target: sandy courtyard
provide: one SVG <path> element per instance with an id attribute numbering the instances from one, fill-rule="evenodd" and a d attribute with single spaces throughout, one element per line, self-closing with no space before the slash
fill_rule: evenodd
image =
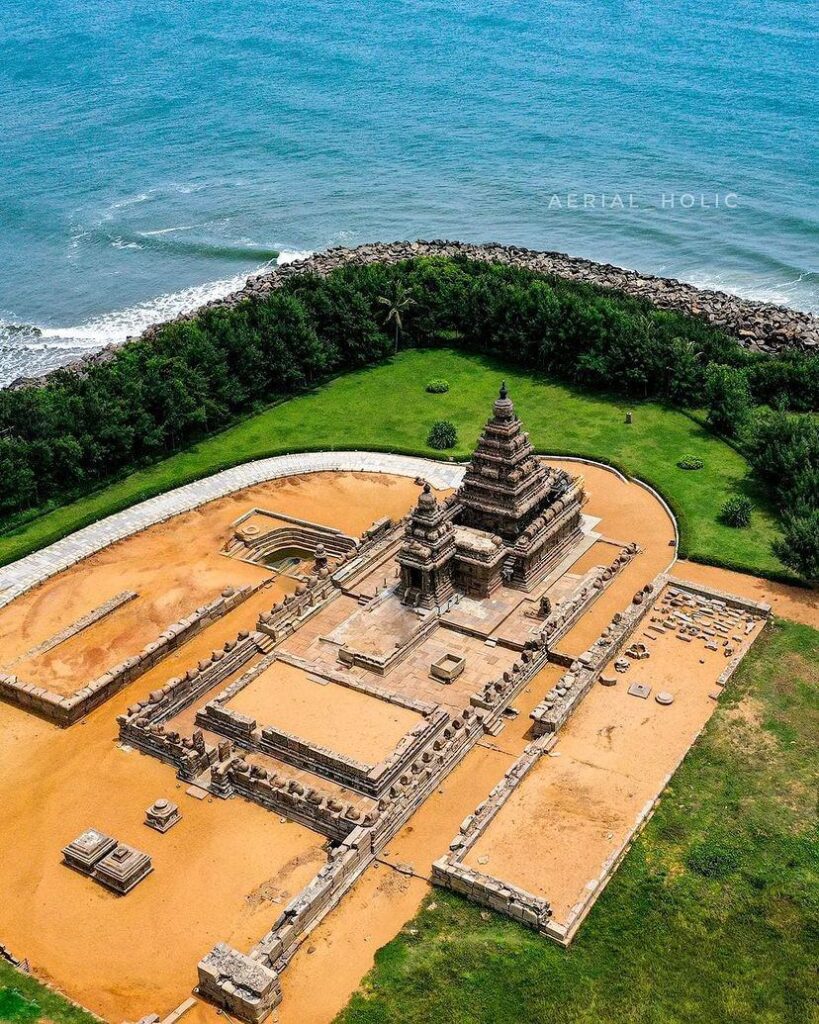
<path id="1" fill-rule="evenodd" d="M 419 715 L 411 711 L 352 689 L 311 676 L 301 669 L 278 660 L 228 702 L 227 707 L 256 719 L 260 728 L 268 725 L 356 760 L 365 765 L 374 765 L 389 755 L 404 735 L 424 720 Z"/>
<path id="2" fill-rule="evenodd" d="M 685 642 L 670 632 L 651 640 L 639 627 L 634 638 L 645 642 L 651 651 L 650 658 L 635 662 L 621 676 L 608 665 L 602 674 L 617 678 L 616 686 L 605 687 L 597 683 L 560 733 L 554 749 L 539 761 L 513 793 L 465 858 L 466 866 L 511 883 L 551 902 L 555 921 L 561 923 L 599 877 L 606 862 L 624 844 L 642 809 L 656 799 L 717 705 L 709 694 L 718 690 L 715 681 L 727 664 L 723 646 L 708 651 L 702 641 Z M 636 681 L 652 687 L 647 700 L 629 694 L 627 688 Z M 747 650 L 762 627 L 758 621 L 752 633 L 744 635 L 735 650 Z M 663 691 L 673 694 L 674 704 L 662 707 L 654 698 Z"/>
<path id="3" fill-rule="evenodd" d="M 227 586 L 259 584 L 271 577 L 267 569 L 219 554 L 231 534 L 230 523 L 253 507 L 269 507 L 292 516 L 318 522 L 357 536 L 383 514 L 399 519 L 411 505 L 419 488 L 408 478 L 356 473 L 321 473 L 272 481 L 228 496 L 150 528 L 104 550 L 20 597 L 0 612 L 0 667 L 15 660 L 13 671 L 22 679 L 67 695 L 140 650 L 168 626 L 217 596 Z M 127 588 L 139 596 L 98 622 L 40 656 L 25 658 L 27 652 Z"/>
<path id="4" fill-rule="evenodd" d="M 0 701 L 0 893 L 0 939 L 15 955 L 28 958 L 34 972 L 114 1024 L 155 1011 L 164 1017 L 191 994 L 199 958 L 220 940 L 247 950 L 326 861 L 323 837 L 242 800 L 193 799 L 168 765 L 117 746 L 116 716 L 174 674 L 179 674 L 254 622 L 295 583 L 281 578 L 193 639 L 76 725 L 63 731 Z M 126 587 L 151 591 L 171 622 L 187 605 L 196 606 L 215 579 L 266 579 L 265 570 L 217 555 L 232 520 L 253 504 L 270 505 L 292 515 L 313 519 L 356 535 L 382 515 L 401 517 L 411 505 L 419 489 L 411 480 L 384 476 L 328 473 L 276 481 L 221 500 L 115 545 L 21 598 L 0 613 L 2 660 L 25 650 Z M 91 825 L 151 854 L 155 871 L 126 897 L 117 897 L 62 865 L 60 848 Z M 143 825 L 144 810 L 161 795 L 179 803 L 183 820 L 164 836 Z M 120 651 L 142 645 L 124 628 Z M 165 586 L 176 595 L 165 603 Z"/>

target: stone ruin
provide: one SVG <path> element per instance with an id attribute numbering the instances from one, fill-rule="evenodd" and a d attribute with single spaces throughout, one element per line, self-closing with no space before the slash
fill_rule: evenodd
<path id="1" fill-rule="evenodd" d="M 88 829 L 62 849 L 64 864 L 90 878 L 119 895 L 126 895 L 153 870 L 151 859 L 148 855 L 95 829 Z"/>
<path id="2" fill-rule="evenodd" d="M 400 579 L 398 591 L 406 604 L 429 609 L 444 607 L 456 591 L 480 599 L 489 597 L 502 585 L 530 592 L 580 539 L 581 509 L 585 498 L 582 478 L 573 479 L 562 470 L 548 468 L 535 454 L 529 435 L 524 432 L 504 383 L 456 495 L 440 505 L 426 484 L 406 526 L 405 540 L 399 553 Z"/>
<path id="3" fill-rule="evenodd" d="M 415 509 L 402 524 L 376 523 L 350 549 L 328 560 L 322 550 L 294 590 L 237 637 L 128 708 L 119 718 L 120 740 L 174 767 L 178 777 L 221 799 L 243 798 L 314 831 L 327 839 L 328 861 L 282 911 L 266 933 L 247 954 L 220 943 L 199 964 L 198 994 L 240 1020 L 260 1021 L 281 1001 L 280 977 L 306 935 L 339 901 L 460 761 L 486 736 L 497 734 L 514 699 L 551 662 L 565 666 L 565 674 L 532 714 L 534 740 L 484 806 L 466 821 L 449 857 L 433 865 L 432 879 L 556 938 L 549 903 L 463 865 L 461 855 L 528 770 L 549 747 L 611 656 L 630 643 L 635 626 L 652 613 L 659 581 L 642 588 L 588 650 L 570 662 L 555 650 L 556 644 L 639 553 L 636 543 L 623 546 L 609 564 L 593 567 L 552 600 L 550 575 L 581 535 L 582 481 L 539 465 L 504 388 L 460 491 L 442 503 L 424 486 Z M 230 701 L 279 662 L 308 674 L 318 683 L 345 687 L 413 711 L 421 719 L 378 764 L 365 764 L 235 709 Z M 404 623 L 396 644 L 355 645 L 343 631 L 336 640 L 310 624 L 341 599 L 350 604 L 346 627 L 358 616 L 380 624 L 379 608 Z M 481 611 L 517 593 L 521 619 L 529 618 L 518 639 L 492 640 Z M 493 649 L 491 664 L 503 664 L 474 685 L 469 674 L 480 656 L 450 642 L 460 630 Z M 419 660 L 428 642 L 436 654 L 423 662 L 408 694 L 391 687 L 414 651 Z M 304 630 L 334 652 L 330 661 L 310 661 L 299 638 Z M 183 735 L 173 719 L 193 707 L 195 726 Z M 165 806 L 149 809 L 146 824 L 173 817 Z M 439 689 L 447 704 L 428 698 Z M 388 576 L 397 561 L 398 579 Z M 335 631 L 339 618 L 327 613 Z"/>

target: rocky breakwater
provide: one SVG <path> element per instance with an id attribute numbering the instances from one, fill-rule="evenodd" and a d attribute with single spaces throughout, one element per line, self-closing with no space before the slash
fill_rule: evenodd
<path id="1" fill-rule="evenodd" d="M 609 264 L 603 264 L 554 252 L 543 252 L 516 246 L 493 243 L 477 244 L 435 240 L 367 244 L 354 248 L 336 247 L 249 278 L 244 288 L 207 306 L 231 306 L 249 297 L 259 297 L 279 287 L 292 276 L 302 273 L 325 275 L 340 267 L 378 262 L 393 263 L 422 256 L 461 257 L 487 262 L 496 262 L 528 269 L 535 272 L 612 289 L 649 302 L 657 308 L 671 310 L 696 317 L 734 337 L 745 347 L 752 350 L 775 353 L 788 348 L 819 351 L 819 316 L 786 307 L 744 299 L 724 292 L 702 289 L 674 279 L 646 275 Z M 145 336 L 151 337 L 158 329 L 159 325 L 146 329 Z M 179 318 L 195 317 L 195 312 Z"/>
<path id="2" fill-rule="evenodd" d="M 340 267 L 378 262 L 393 263 L 422 256 L 461 257 L 488 262 L 498 262 L 573 281 L 584 282 L 648 301 L 656 307 L 694 316 L 736 338 L 741 345 L 750 350 L 778 354 L 790 349 L 819 350 L 819 316 L 777 305 L 749 300 L 723 292 L 704 289 L 673 279 L 641 274 L 636 271 L 553 252 L 538 251 L 499 243 L 473 244 L 442 240 L 422 241 L 365 244 L 354 248 L 336 247 L 250 277 L 242 289 L 174 318 L 178 321 L 192 319 L 207 308 L 233 306 L 248 298 L 260 297 L 279 287 L 292 276 L 302 273 L 325 275 Z M 60 369 L 82 370 L 90 366 L 109 361 L 121 346 L 112 344 Z M 51 374 L 38 378 L 20 378 L 11 384 L 11 389 L 44 383 Z M 140 337 L 150 339 L 164 324 L 156 324 L 147 328 Z M 130 338 L 125 344 L 140 339 Z"/>

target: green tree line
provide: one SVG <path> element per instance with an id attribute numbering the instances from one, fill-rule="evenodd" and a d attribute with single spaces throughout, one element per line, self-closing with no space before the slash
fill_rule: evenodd
<path id="1" fill-rule="evenodd" d="M 746 351 L 733 339 L 697 319 L 653 308 L 649 303 L 614 292 L 513 267 L 459 259 L 421 258 L 392 265 L 379 264 L 342 268 L 325 277 L 307 274 L 290 277 L 280 289 L 230 308 L 210 307 L 192 319 L 164 325 L 153 338 L 128 343 L 106 362 L 54 373 L 44 386 L 0 391 L 0 526 L 7 528 L 36 512 L 71 499 L 184 448 L 278 398 L 302 391 L 330 375 L 386 359 L 399 340 L 419 346 L 446 344 L 508 360 L 587 389 L 602 389 L 631 398 L 657 398 L 679 406 L 702 406 L 712 368 L 722 366 L 743 393 L 714 425 L 726 434 L 734 433 L 732 416 L 750 406 L 769 406 L 803 413 L 819 408 L 819 357 L 795 351 L 779 358 Z M 814 524 L 817 504 L 815 477 L 800 485 Z M 784 412 L 771 429 L 790 421 Z M 392 311 L 398 301 L 400 295 L 400 321 Z"/>

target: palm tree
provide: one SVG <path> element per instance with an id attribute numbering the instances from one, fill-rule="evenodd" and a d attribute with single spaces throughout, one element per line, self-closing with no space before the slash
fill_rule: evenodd
<path id="1" fill-rule="evenodd" d="M 394 350 L 397 355 L 399 348 L 399 343 L 403 330 L 402 315 L 414 302 L 410 289 L 406 288 L 402 282 L 396 281 L 393 286 L 392 296 L 379 296 L 378 301 L 389 308 L 384 322 L 388 324 L 392 321 L 394 325 L 395 337 Z"/>

